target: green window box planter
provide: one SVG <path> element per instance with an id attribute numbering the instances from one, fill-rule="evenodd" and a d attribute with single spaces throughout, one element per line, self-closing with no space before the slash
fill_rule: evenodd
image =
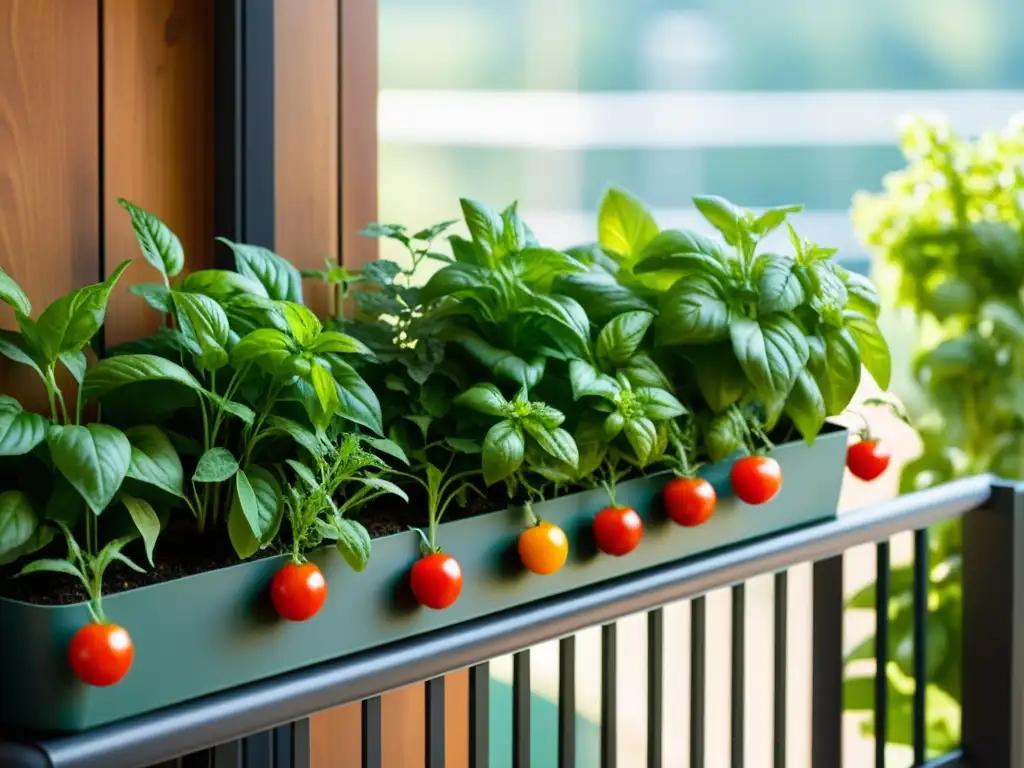
<path id="1" fill-rule="evenodd" d="M 406 575 L 418 556 L 419 538 L 412 531 L 375 539 L 369 567 L 361 574 L 353 573 L 331 549 L 313 555 L 329 581 L 326 605 L 312 621 L 295 625 L 277 618 L 266 594 L 270 580 L 287 556 L 272 557 L 108 596 L 103 601 L 109 618 L 130 630 L 137 650 L 132 670 L 118 685 L 105 689 L 85 687 L 74 679 L 66 663 L 66 648 L 74 632 L 88 620 L 85 604 L 52 607 L 0 598 L 0 723 L 8 727 L 63 731 L 82 730 L 451 625 L 659 565 L 835 516 L 844 468 L 847 430 L 828 424 L 812 447 L 801 441 L 778 446 L 772 453 L 782 466 L 784 483 L 777 497 L 764 506 L 750 507 L 733 498 L 728 485 L 729 461 L 705 467 L 702 473 L 715 487 L 720 498 L 713 518 L 698 528 L 680 528 L 664 517 L 660 494 L 669 472 L 621 483 L 617 489 L 618 502 L 637 508 L 645 523 L 645 536 L 636 550 L 621 559 L 597 553 L 590 534 L 590 519 L 608 501 L 602 490 L 589 490 L 535 505 L 537 514 L 567 530 L 571 555 L 563 569 L 551 576 L 532 575 L 521 568 L 514 549 L 522 518 L 518 511 L 504 510 L 441 524 L 438 540 L 462 565 L 465 581 L 462 595 L 452 608 L 437 613 L 414 605 Z"/>

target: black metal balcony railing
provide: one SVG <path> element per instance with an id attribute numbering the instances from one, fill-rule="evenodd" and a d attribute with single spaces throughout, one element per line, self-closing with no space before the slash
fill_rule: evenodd
<path id="1" fill-rule="evenodd" d="M 704 754 L 705 592 L 733 586 L 731 767 L 744 768 L 744 581 L 763 574 L 775 573 L 774 680 L 786 679 L 787 568 L 813 562 L 812 768 L 841 767 L 843 552 L 857 545 L 877 542 L 877 669 L 886 668 L 890 537 L 905 531 L 915 531 L 915 673 L 924 680 L 928 563 L 927 526 L 962 516 L 964 608 L 962 750 L 926 762 L 924 685 L 917 685 L 913 722 L 915 765 L 1008 768 L 1024 765 L 1024 628 L 1017 628 L 1024 616 L 1024 487 L 996 482 L 980 475 L 907 496 L 822 523 L 696 559 L 680 562 L 423 636 L 289 674 L 81 734 L 29 742 L 0 741 L 0 765 L 4 768 L 133 768 L 141 766 L 200 768 L 309 768 L 308 715 L 342 704 L 362 700 L 363 767 L 381 766 L 381 693 L 426 679 L 426 768 L 443 768 L 445 760 L 444 673 L 470 668 L 470 763 L 476 768 L 489 765 L 489 660 L 514 652 L 512 765 L 523 768 L 530 766 L 530 646 L 560 637 L 559 768 L 575 767 L 575 632 L 602 626 L 601 767 L 616 766 L 616 619 L 648 611 L 647 765 L 662 766 L 664 641 L 663 606 L 684 599 L 691 599 L 691 722 L 690 768 L 723 768 L 727 760 Z M 787 687 L 776 684 L 773 707 L 774 747 L 771 765 L 786 767 Z M 884 678 L 876 681 L 875 723 L 886 723 L 886 686 Z M 874 765 L 884 766 L 884 740 L 879 738 Z"/>

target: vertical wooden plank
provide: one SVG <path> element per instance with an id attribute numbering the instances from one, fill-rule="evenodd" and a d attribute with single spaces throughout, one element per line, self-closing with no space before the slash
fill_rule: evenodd
<path id="1" fill-rule="evenodd" d="M 122 196 L 161 217 L 182 240 L 188 270 L 213 266 L 213 240 L 212 5 L 205 0 L 104 0 L 103 7 L 105 230 L 107 274 L 123 260 L 140 256 L 126 213 L 116 203 Z M 159 315 L 139 298 L 126 293 L 129 285 L 160 280 L 156 272 L 140 259 L 124 276 L 111 298 L 105 338 L 109 345 L 150 333 L 159 326 Z"/>
<path id="2" fill-rule="evenodd" d="M 384 768 L 415 768 L 424 764 L 425 744 L 425 688 L 422 683 L 405 687 L 384 695 L 382 699 L 383 762 Z"/>
<path id="3" fill-rule="evenodd" d="M 322 268 L 326 256 L 338 260 L 338 75 L 338 0 L 275 0 L 275 108 L 276 250 L 301 268 Z M 326 286 L 307 281 L 304 287 L 306 303 L 320 315 L 333 311 L 333 298 Z M 376 89 L 376 77 L 369 84 Z"/>
<path id="4" fill-rule="evenodd" d="M 337 766 L 359 766 L 361 758 L 361 714 L 359 703 L 334 708 L 310 717 L 311 768 L 333 768 Z"/>
<path id="5" fill-rule="evenodd" d="M 340 187 L 340 230 L 342 264 L 353 269 L 378 258 L 377 240 L 359 237 L 358 233 L 366 224 L 377 220 L 378 196 L 378 137 L 377 126 L 378 66 L 378 0 L 345 0 L 341 2 L 340 25 L 340 151 L 341 172 Z"/>
<path id="6" fill-rule="evenodd" d="M 99 279 L 101 272 L 99 247 L 98 16 L 97 0 L 0 0 L 0 265 L 20 283 L 32 301 L 35 315 L 59 295 Z M 0 375 L 6 392 L 12 393 L 33 409 L 45 411 L 46 396 L 32 371 L 0 358 Z M 6 305 L 0 305 L 0 328 L 16 328 L 13 313 Z"/>
<path id="7" fill-rule="evenodd" d="M 446 700 L 446 768 L 469 768 L 469 670 L 463 670 L 446 676 L 447 693 Z"/>

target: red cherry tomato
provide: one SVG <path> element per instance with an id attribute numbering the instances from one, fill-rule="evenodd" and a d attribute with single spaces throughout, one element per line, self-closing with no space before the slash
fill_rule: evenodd
<path id="1" fill-rule="evenodd" d="M 600 510 L 595 517 L 592 526 L 597 545 L 601 551 L 616 556 L 624 556 L 636 548 L 643 534 L 643 525 L 640 516 L 634 509 L 628 507 L 613 506 Z"/>
<path id="2" fill-rule="evenodd" d="M 322 607 L 327 597 L 327 585 L 322 573 L 316 565 L 311 563 L 300 564 L 288 563 L 274 575 L 271 585 L 271 598 L 276 611 L 282 618 L 292 621 L 305 621 L 316 615 Z"/>
<path id="3" fill-rule="evenodd" d="M 865 481 L 871 481 L 880 476 L 888 467 L 891 457 L 890 452 L 880 445 L 879 441 L 871 439 L 861 441 L 849 446 L 847 454 L 847 465 L 853 475 Z"/>
<path id="4" fill-rule="evenodd" d="M 526 529 L 519 535 L 517 545 L 519 556 L 524 566 L 529 570 L 540 575 L 548 575 L 556 572 L 563 566 L 567 559 L 569 544 L 565 533 L 561 528 L 547 521 L 542 521 Z"/>
<path id="5" fill-rule="evenodd" d="M 435 552 L 420 559 L 413 565 L 410 575 L 410 581 L 412 592 L 419 603 L 434 610 L 443 610 L 455 603 L 461 591 L 463 580 L 461 568 L 455 558 L 440 552 Z"/>
<path id="6" fill-rule="evenodd" d="M 782 486 L 782 475 L 781 468 L 775 459 L 762 456 L 747 456 L 738 460 L 733 464 L 730 474 L 730 482 L 736 496 L 746 503 L 754 505 L 764 504 L 774 498 Z"/>
<path id="7" fill-rule="evenodd" d="M 693 477 L 676 477 L 668 482 L 663 491 L 663 497 L 666 513 L 675 523 L 689 527 L 699 526 L 711 517 L 717 502 L 717 495 L 712 485 L 706 479 Z"/>
<path id="8" fill-rule="evenodd" d="M 113 624 L 99 624 L 91 623 L 84 626 L 76 632 L 68 648 L 68 662 L 73 672 L 82 682 L 93 686 L 104 687 L 116 684 L 126 675 L 132 664 L 134 656 L 134 648 L 130 635 L 123 627 Z"/>

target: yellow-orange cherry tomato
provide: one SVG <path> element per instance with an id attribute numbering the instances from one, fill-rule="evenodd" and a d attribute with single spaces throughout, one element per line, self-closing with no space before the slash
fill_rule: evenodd
<path id="1" fill-rule="evenodd" d="M 536 525 L 529 527 L 520 534 L 518 540 L 518 550 L 521 561 L 528 570 L 541 575 L 548 575 L 556 572 L 566 563 L 569 545 L 565 532 L 559 527 L 546 521 L 541 521 Z"/>

